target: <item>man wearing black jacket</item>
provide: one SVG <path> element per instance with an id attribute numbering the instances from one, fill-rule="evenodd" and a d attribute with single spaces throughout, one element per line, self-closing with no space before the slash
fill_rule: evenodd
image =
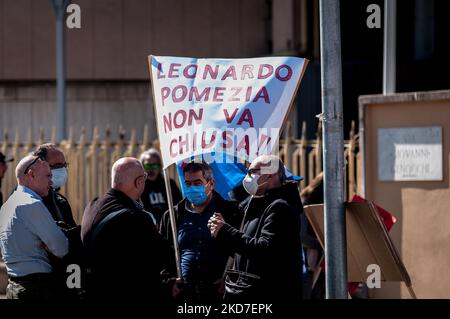
<path id="1" fill-rule="evenodd" d="M 241 218 L 238 208 L 237 203 L 224 200 L 214 189 L 215 181 L 213 177 L 211 167 L 205 162 L 191 162 L 184 166 L 183 170 L 184 180 L 187 188 L 186 198 L 174 207 L 177 229 L 177 235 L 180 252 L 182 277 L 184 283 L 181 298 L 190 303 L 203 303 L 218 302 L 223 297 L 223 275 L 229 254 L 226 246 L 222 246 L 212 238 L 207 225 L 209 218 L 215 213 L 221 213 L 226 221 L 232 225 L 237 226 Z M 167 211 L 162 217 L 160 233 L 173 242 L 169 212 Z"/>
<path id="2" fill-rule="evenodd" d="M 169 296 L 169 287 L 163 285 L 160 273 L 163 269 L 170 267 L 173 260 L 173 253 L 169 243 L 158 232 L 151 215 L 143 209 L 142 205 L 138 202 L 145 185 L 146 174 L 141 163 L 136 158 L 122 158 L 115 162 L 112 169 L 112 188 L 102 197 L 94 200 L 86 207 L 83 218 L 81 233 L 89 267 L 91 272 L 89 279 L 88 295 L 89 299 L 102 300 L 140 300 L 145 301 L 147 305 L 162 307 Z M 116 214 L 111 219 L 111 214 Z"/>
<path id="3" fill-rule="evenodd" d="M 277 157 L 269 155 L 259 157 L 253 161 L 243 182 L 243 186 L 252 197 L 247 203 L 242 231 L 227 223 L 220 214 L 215 214 L 210 220 L 208 224 L 212 235 L 229 247 L 236 253 L 233 267 L 234 270 L 246 272 L 261 277 L 254 284 L 256 289 L 243 298 L 237 294 L 229 293 L 225 295 L 226 299 L 236 302 L 267 302 L 282 301 L 284 307 L 294 306 L 301 298 L 301 284 L 302 264 L 300 230 L 300 214 L 303 208 L 300 199 L 297 184 L 286 182 L 284 165 Z"/>
<path id="4" fill-rule="evenodd" d="M 80 235 L 81 227 L 75 222 L 69 201 L 60 193 L 60 189 L 66 184 L 68 177 L 68 165 L 64 153 L 56 144 L 50 143 L 46 143 L 39 146 L 32 155 L 38 156 L 48 163 L 52 173 L 52 186 L 47 196 L 42 198 L 44 204 L 52 216 L 54 220 L 64 233 L 68 239 L 69 243 L 69 253 L 62 258 L 58 258 L 49 253 L 49 260 L 52 265 L 53 271 L 56 275 L 58 285 L 60 288 L 59 298 L 64 299 L 78 300 L 82 291 L 79 289 L 68 289 L 66 281 L 68 276 L 67 267 L 73 263 L 83 267 L 82 252 L 82 245 Z"/>

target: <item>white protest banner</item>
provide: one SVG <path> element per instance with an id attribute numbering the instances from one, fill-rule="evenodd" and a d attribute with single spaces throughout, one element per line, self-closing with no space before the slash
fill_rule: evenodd
<path id="1" fill-rule="evenodd" d="M 149 56 L 149 64 L 157 126 L 164 168 L 172 164 L 190 157 L 212 152 L 224 153 L 250 162 L 259 155 L 271 153 L 277 144 L 281 128 L 292 104 L 299 84 L 308 62 L 304 58 L 290 57 L 270 57 L 246 59 L 205 59 L 155 56 Z"/>

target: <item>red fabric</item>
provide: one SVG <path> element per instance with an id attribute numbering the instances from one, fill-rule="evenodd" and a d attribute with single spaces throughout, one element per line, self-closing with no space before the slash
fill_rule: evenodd
<path id="1" fill-rule="evenodd" d="M 396 222 L 396 218 L 384 209 L 380 207 L 374 203 L 374 204 L 377 209 L 378 213 L 380 216 L 387 230 L 389 231 Z M 357 195 L 354 195 L 351 202 L 366 202 L 369 201 Z"/>

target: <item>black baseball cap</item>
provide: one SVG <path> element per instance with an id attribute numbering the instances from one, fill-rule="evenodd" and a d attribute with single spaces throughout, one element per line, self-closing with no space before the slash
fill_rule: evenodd
<path id="1" fill-rule="evenodd" d="M 3 162 L 3 163 L 15 161 L 14 160 L 13 158 L 6 159 L 6 157 L 1 151 L 0 154 L 0 163 Z"/>

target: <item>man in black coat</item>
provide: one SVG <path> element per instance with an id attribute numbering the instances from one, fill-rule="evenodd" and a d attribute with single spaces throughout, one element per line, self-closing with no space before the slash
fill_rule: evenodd
<path id="1" fill-rule="evenodd" d="M 252 197 L 247 202 L 242 231 L 228 224 L 220 214 L 215 214 L 210 220 L 208 224 L 212 235 L 227 245 L 236 253 L 234 262 L 233 270 L 246 272 L 261 277 L 253 283 L 257 288 L 244 298 L 228 290 L 225 296 L 227 300 L 241 302 L 249 301 L 258 302 L 283 302 L 284 306 L 294 306 L 296 302 L 300 301 L 302 284 L 301 278 L 302 270 L 302 264 L 300 230 L 300 215 L 303 209 L 300 199 L 297 184 L 286 182 L 284 163 L 276 157 L 271 155 L 263 155 L 253 161 L 243 182 L 243 186 Z"/>
<path id="2" fill-rule="evenodd" d="M 180 298 L 189 303 L 208 303 L 221 301 L 223 294 L 223 275 L 229 255 L 227 247 L 222 245 L 212 237 L 207 226 L 208 221 L 215 212 L 220 213 L 228 223 L 237 227 L 241 219 L 237 203 L 224 200 L 214 189 L 215 182 L 211 167 L 205 162 L 191 162 L 184 166 L 183 173 L 186 186 L 186 198 L 179 203 L 174 209 L 177 228 L 177 235 L 181 259 L 181 270 L 184 283 Z M 162 217 L 160 232 L 173 243 L 169 211 L 167 211 Z"/>
<path id="3" fill-rule="evenodd" d="M 145 181 L 147 176 L 141 163 L 136 158 L 122 158 L 115 162 L 112 169 L 112 187 L 103 197 L 93 200 L 86 208 L 83 216 L 81 234 L 90 270 L 88 293 L 89 299 L 102 300 L 140 300 L 145 301 L 147 305 L 162 307 L 170 296 L 170 287 L 163 285 L 160 273 L 163 269 L 170 267 L 173 259 L 173 252 L 168 241 L 163 238 L 158 232 L 152 216 L 146 212 L 138 201 L 144 189 Z"/>

